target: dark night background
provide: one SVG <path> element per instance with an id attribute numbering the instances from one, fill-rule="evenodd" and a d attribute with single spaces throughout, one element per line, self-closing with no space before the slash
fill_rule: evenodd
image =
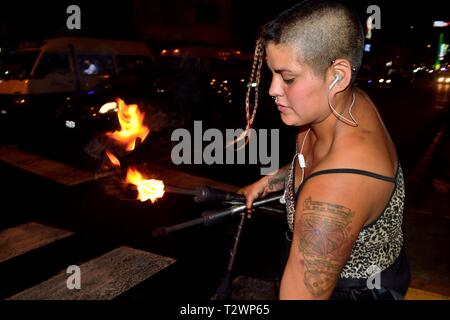
<path id="1" fill-rule="evenodd" d="M 296 1 L 284 0 L 268 3 L 256 1 L 218 0 L 213 1 L 199 0 L 134 0 L 132 1 L 53 1 L 25 2 L 17 1 L 3 4 L 0 13 L 0 47 L 4 47 L 0 55 L 0 63 L 4 54 L 11 53 L 20 45 L 35 44 L 46 38 L 60 36 L 79 36 L 118 39 L 143 40 L 156 53 L 165 46 L 192 45 L 235 48 L 253 54 L 254 44 L 261 26 L 279 13 L 293 5 Z M 369 5 L 379 5 L 381 12 L 381 29 L 373 31 L 370 54 L 366 54 L 363 61 L 376 69 L 383 69 L 386 61 L 392 61 L 394 69 L 401 72 L 409 72 L 417 66 L 423 65 L 430 66 L 435 62 L 439 35 L 443 32 L 445 42 L 449 37 L 449 28 L 432 28 L 433 20 L 449 21 L 449 17 L 444 1 L 413 2 L 409 1 L 365 1 L 345 0 L 344 2 L 358 14 L 364 27 L 369 14 L 365 11 Z M 65 11 L 70 4 L 78 4 L 81 10 L 81 30 L 67 30 L 66 21 L 69 16 Z"/>
<path id="2" fill-rule="evenodd" d="M 179 259 L 174 267 L 131 289 L 118 298 L 125 300 L 209 299 L 215 292 L 226 263 L 237 225 L 236 219 L 208 228 L 200 226 L 182 231 L 160 241 L 149 236 L 155 228 L 198 218 L 203 210 L 217 207 L 195 203 L 190 195 L 168 193 L 154 204 L 120 198 L 124 172 L 116 172 L 104 178 L 97 176 L 107 162 L 102 148 L 95 160 L 86 150 L 86 141 L 94 149 L 103 143 L 104 132 L 89 132 L 79 125 L 70 127 L 67 120 L 86 121 L 96 126 L 93 112 L 118 93 L 104 89 L 120 75 L 118 71 L 92 89 L 63 93 L 56 104 L 45 95 L 35 102 L 28 95 L 0 94 L 0 109 L 0 180 L 2 184 L 0 211 L 0 240 L 4 231 L 33 221 L 75 232 L 75 236 L 5 262 L 0 261 L 0 300 L 43 282 L 72 263 L 80 264 L 122 245 Z M 372 4 L 381 8 L 381 29 L 373 31 L 371 52 L 364 55 L 363 62 L 374 74 L 361 73 L 356 83 L 373 99 L 396 146 L 406 181 L 407 199 L 404 213 L 405 245 L 412 269 L 411 288 L 450 297 L 450 129 L 450 65 L 447 53 L 440 71 L 432 69 L 436 60 L 439 35 L 443 33 L 445 44 L 450 42 L 450 28 L 433 28 L 433 20 L 450 21 L 448 1 L 414 1 L 344 0 L 345 4 L 357 12 L 364 27 L 369 14 L 365 10 Z M 252 54 L 261 25 L 298 2 L 293 0 L 257 1 L 222 0 L 42 1 L 11 0 L 0 3 L 0 70 L 7 65 L 7 57 L 17 49 L 33 46 L 50 37 L 71 36 L 144 41 L 156 57 L 166 48 L 204 46 L 216 49 L 230 48 Z M 165 121 L 176 127 L 182 127 L 174 120 L 182 120 L 189 124 L 200 114 L 215 128 L 236 128 L 245 125 L 243 102 L 250 68 L 241 66 L 234 80 L 228 73 L 228 64 L 216 74 L 199 74 L 191 68 L 187 74 L 179 64 L 171 72 L 152 74 L 151 83 L 142 81 L 146 94 L 163 84 L 170 102 L 185 94 L 194 96 L 190 104 L 181 99 Z M 150 123 L 151 137 L 120 159 L 125 165 L 137 164 L 143 168 L 162 167 L 242 187 L 260 178 L 259 167 L 255 165 L 174 165 L 170 156 L 170 129 L 159 134 L 153 129 L 163 121 Z M 273 213 L 256 215 L 247 222 L 235 268 L 235 276 L 246 275 L 252 278 L 273 281 L 286 226 L 284 217 Z M 254 128 L 280 128 L 280 166 L 291 160 L 294 150 L 295 129 L 282 126 L 279 114 L 267 92 L 270 75 L 264 73 L 260 89 L 261 99 Z M 66 8 L 74 3 L 81 8 L 81 30 L 68 30 Z M 91 178 L 71 185 L 62 184 L 54 176 L 77 178 L 75 169 Z M 224 83 L 230 86 L 233 80 L 239 99 L 224 99 Z M 122 83 L 128 90 L 140 86 L 125 77 Z M 11 109 L 3 110 L 3 101 L 9 101 Z M 110 111 L 110 119 L 117 126 L 116 115 Z M 192 79 L 201 79 L 192 87 Z M 36 269 L 28 273 L 30 264 Z M 258 294 L 266 291 L 253 288 Z"/>
<path id="3" fill-rule="evenodd" d="M 136 31 L 138 27 L 134 18 L 136 14 L 134 8 L 136 1 L 16 1 L 2 4 L 0 14 L 0 38 L 2 42 L 14 43 L 20 40 L 31 40 L 54 36 L 81 34 L 85 36 L 130 39 L 142 38 Z M 370 5 L 374 4 L 379 6 L 381 10 L 381 30 L 376 36 L 380 42 L 394 42 L 415 51 L 426 43 L 434 44 L 434 31 L 431 24 L 435 20 L 447 21 L 448 17 L 445 1 L 423 1 L 419 2 L 405 1 L 346 1 L 345 3 L 359 14 L 363 23 L 368 16 L 365 9 Z M 209 6 L 207 1 L 195 1 L 169 0 L 167 1 L 157 1 L 167 7 L 173 13 L 188 6 L 196 7 L 198 20 L 204 15 L 221 15 L 220 9 L 221 3 L 226 3 L 231 6 L 231 15 L 229 21 L 229 27 L 233 35 L 229 45 L 251 49 L 259 27 L 277 14 L 298 2 L 287 0 L 275 1 L 267 3 L 253 0 L 249 1 L 210 1 L 209 3 L 217 3 L 219 7 Z M 80 6 L 82 14 L 82 31 L 71 31 L 66 29 L 66 8 L 73 3 Z M 152 5 L 146 5 L 146 10 L 153 10 Z M 165 25 L 170 25 L 170 21 L 165 21 Z"/>

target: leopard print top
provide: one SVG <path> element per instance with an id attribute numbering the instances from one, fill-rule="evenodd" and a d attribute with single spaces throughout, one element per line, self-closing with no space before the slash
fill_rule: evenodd
<path id="1" fill-rule="evenodd" d="M 376 221 L 362 229 L 354 245 L 349 259 L 343 268 L 341 274 L 341 278 L 347 278 L 358 279 L 363 278 L 367 279 L 374 272 L 374 268 L 379 271 L 383 271 L 395 262 L 400 253 L 403 243 L 403 237 L 402 226 L 405 192 L 403 175 L 400 164 L 399 164 L 394 178 L 387 177 L 360 170 L 350 169 L 337 169 L 345 172 L 361 174 L 388 181 L 395 183 L 395 187 L 387 204 L 383 212 Z M 285 184 L 285 195 L 288 225 L 292 233 L 294 220 L 296 199 L 301 188 L 311 175 L 305 179 L 297 192 L 294 191 L 295 162 L 296 156 L 290 167 L 288 175 Z M 323 172 L 317 172 L 312 175 L 332 173 L 333 172 Z"/>

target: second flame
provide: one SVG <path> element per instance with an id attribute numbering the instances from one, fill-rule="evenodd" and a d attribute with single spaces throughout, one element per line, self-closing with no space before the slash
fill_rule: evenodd
<path id="1" fill-rule="evenodd" d="M 149 200 L 153 203 L 164 195 L 164 185 L 163 181 L 159 180 L 151 179 L 147 179 L 143 178 L 141 173 L 137 169 L 130 167 L 127 172 L 126 181 L 128 183 L 130 183 L 136 186 L 139 193 L 138 199 L 143 202 Z"/>

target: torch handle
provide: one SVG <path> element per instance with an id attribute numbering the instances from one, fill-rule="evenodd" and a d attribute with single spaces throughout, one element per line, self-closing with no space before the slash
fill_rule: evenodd
<path id="1" fill-rule="evenodd" d="M 201 217 L 185 222 L 175 225 L 167 227 L 167 226 L 158 228 L 152 232 L 153 237 L 158 237 L 167 236 L 169 233 L 183 229 L 200 224 L 204 224 L 206 226 L 210 226 L 222 220 L 226 217 L 244 211 L 247 207 L 244 205 L 238 205 L 228 208 L 224 209 L 212 210 L 204 211 Z M 253 208 L 264 206 L 265 204 L 279 200 L 282 196 L 282 194 L 277 194 L 269 197 L 258 200 L 253 203 Z"/>
<path id="2" fill-rule="evenodd" d="M 196 188 L 197 194 L 194 198 L 195 201 L 200 203 L 205 202 L 212 202 L 217 201 L 215 202 L 226 201 L 236 201 L 245 202 L 245 196 L 236 193 L 230 192 L 225 191 L 220 189 L 214 188 L 208 186 L 204 186 L 206 187 Z"/>
<path id="3" fill-rule="evenodd" d="M 209 226 L 221 221 L 224 218 L 229 215 L 232 215 L 243 211 L 247 208 L 245 204 L 243 205 L 238 205 L 225 209 L 219 209 L 204 211 L 202 214 L 205 226 Z M 265 204 L 279 200 L 283 195 L 277 194 L 269 197 L 258 200 L 253 203 L 253 208 L 264 206 Z"/>

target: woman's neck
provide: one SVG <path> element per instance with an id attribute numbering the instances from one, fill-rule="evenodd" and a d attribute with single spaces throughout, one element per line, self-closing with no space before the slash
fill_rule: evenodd
<path id="1" fill-rule="evenodd" d="M 313 124 L 310 126 L 311 130 L 310 135 L 314 136 L 314 149 L 319 148 L 322 152 L 330 150 L 336 138 L 348 125 L 340 120 L 331 112 L 324 120 L 319 123 Z M 336 97 L 335 101 L 337 106 L 340 106 L 336 109 L 340 114 L 342 113 L 345 115 L 348 111 L 348 107 L 352 101 L 352 90 L 347 90 Z"/>

